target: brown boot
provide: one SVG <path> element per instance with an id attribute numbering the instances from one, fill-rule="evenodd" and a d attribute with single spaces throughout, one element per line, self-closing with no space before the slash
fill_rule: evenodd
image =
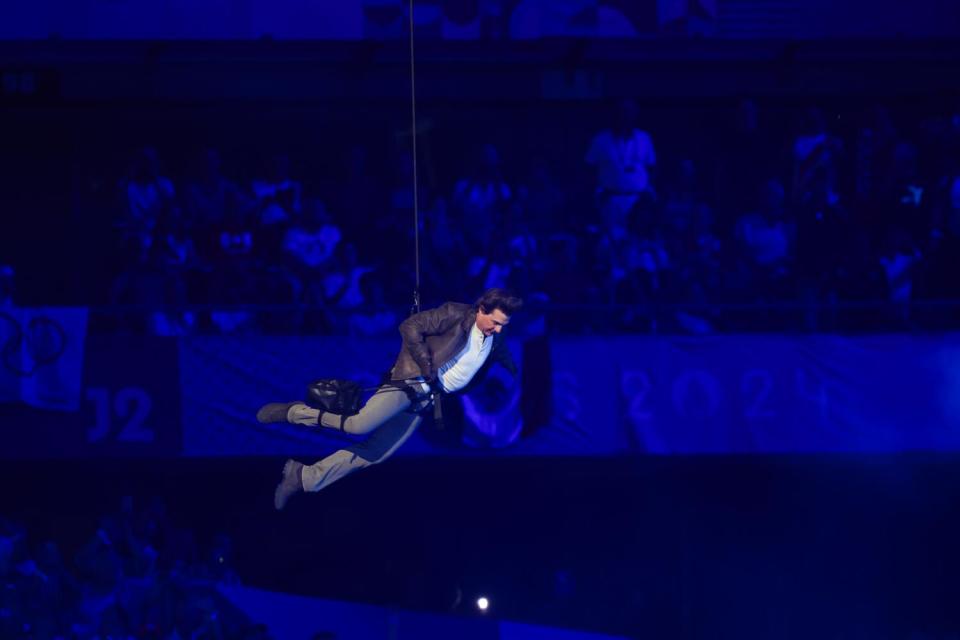
<path id="1" fill-rule="evenodd" d="M 295 401 L 284 403 L 269 403 L 261 407 L 257 412 L 256 419 L 261 423 L 267 424 L 272 423 L 289 422 L 288 417 L 288 413 L 291 407 L 298 404 L 304 404 L 303 402 Z"/>

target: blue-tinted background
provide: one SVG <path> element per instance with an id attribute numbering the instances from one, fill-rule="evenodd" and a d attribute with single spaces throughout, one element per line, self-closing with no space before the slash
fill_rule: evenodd
<path id="1" fill-rule="evenodd" d="M 275 512 L 270 499 L 285 457 L 316 460 L 348 440 L 304 427 L 259 425 L 253 418 L 261 403 L 300 398 L 310 379 L 338 376 L 374 386 L 401 346 L 395 326 L 410 312 L 414 282 L 414 186 L 407 3 L 387 0 L 333 2 L 48 2 L 0 7 L 0 579 L 0 638 L 325 638 L 952 638 L 960 634 L 956 602 L 960 423 L 960 57 L 957 3 L 933 2 L 419 0 L 415 3 L 418 209 L 423 303 L 472 300 L 488 286 L 513 286 L 527 301 L 506 332 L 520 375 L 499 372 L 467 397 L 446 399 L 443 431 L 428 422 L 393 459 Z M 473 604 L 483 594 L 493 603 L 486 615 Z"/>

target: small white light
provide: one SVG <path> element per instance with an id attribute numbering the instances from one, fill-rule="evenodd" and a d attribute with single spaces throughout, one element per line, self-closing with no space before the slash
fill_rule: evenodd
<path id="1" fill-rule="evenodd" d="M 482 597 L 477 600 L 477 607 L 482 611 L 486 611 L 489 607 L 489 601 L 486 597 Z"/>

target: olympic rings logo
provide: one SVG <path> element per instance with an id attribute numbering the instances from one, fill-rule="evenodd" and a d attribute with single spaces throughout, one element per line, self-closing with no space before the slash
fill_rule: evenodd
<path id="1" fill-rule="evenodd" d="M 19 377 L 28 377 L 34 375 L 40 367 L 54 363 L 61 358 L 66 350 L 68 342 L 66 331 L 60 323 L 48 317 L 37 316 L 30 318 L 25 327 L 17 318 L 6 312 L 0 310 L 0 360 L 8 371 Z M 27 358 L 23 358 L 24 345 L 26 348 Z"/>

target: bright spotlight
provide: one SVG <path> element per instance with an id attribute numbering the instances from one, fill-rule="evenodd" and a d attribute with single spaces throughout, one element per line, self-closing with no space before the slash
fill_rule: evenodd
<path id="1" fill-rule="evenodd" d="M 485 597 L 480 597 L 477 601 L 477 606 L 480 611 L 487 611 L 489 607 L 489 600 Z"/>

